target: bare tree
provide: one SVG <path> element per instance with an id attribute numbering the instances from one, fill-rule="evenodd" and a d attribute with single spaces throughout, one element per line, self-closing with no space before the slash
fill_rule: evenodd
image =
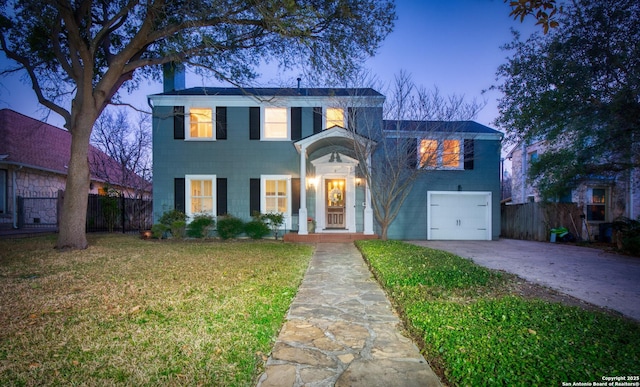
<path id="1" fill-rule="evenodd" d="M 106 112 L 97 120 L 92 133 L 92 143 L 109 157 L 104 157 L 98 153 L 91 154 L 90 165 L 93 172 L 110 185 L 115 186 L 126 196 L 133 198 L 141 198 L 151 189 L 149 180 L 151 167 L 151 141 L 150 116 L 143 113 L 138 114 L 138 120 L 135 126 L 130 123 L 128 116 L 123 110 L 118 110 L 117 113 Z"/>
<path id="2" fill-rule="evenodd" d="M 159 79 L 161 66 L 173 62 L 187 63 L 216 77 L 239 84 L 255 78 L 255 65 L 274 58 L 284 67 L 308 65 L 322 72 L 346 74 L 374 53 L 394 25 L 395 9 L 392 0 L 303 0 L 293 1 L 197 0 L 183 1 L 149 0 L 72 1 L 68 0 L 5 0 L 0 3 L 0 48 L 17 66 L 1 73 L 25 72 L 40 103 L 65 119 L 65 125 L 72 137 L 65 198 L 56 248 L 84 248 L 88 246 L 85 230 L 89 176 L 88 152 L 92 129 L 97 119 L 108 104 L 121 103 L 119 92 L 122 87 L 129 90 L 136 88 L 143 79 Z"/>
<path id="3" fill-rule="evenodd" d="M 360 164 L 360 172 L 365 179 L 370 190 L 373 215 L 380 228 L 381 238 L 386 240 L 389 227 L 395 219 L 416 180 L 423 175 L 441 167 L 443 163 L 456 161 L 461 155 L 462 149 L 442 149 L 442 140 L 447 139 L 459 129 L 460 121 L 473 119 L 485 104 L 474 101 L 466 102 L 463 96 L 454 95 L 447 97 L 442 96 L 436 87 L 429 89 L 415 85 L 410 75 L 405 72 L 400 72 L 387 95 L 384 108 L 385 119 L 382 123 L 371 115 L 355 113 L 357 117 L 350 117 L 350 121 L 358 124 L 348 128 L 353 134 L 367 138 L 372 141 L 354 141 L 354 152 Z"/>

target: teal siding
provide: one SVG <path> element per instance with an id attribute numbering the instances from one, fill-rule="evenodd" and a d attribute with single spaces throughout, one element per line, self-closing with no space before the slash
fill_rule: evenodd
<path id="1" fill-rule="evenodd" d="M 412 239 L 423 240 L 427 238 L 427 221 L 428 217 L 427 196 L 427 191 L 458 191 L 458 185 L 461 191 L 475 191 L 492 192 L 492 239 L 498 239 L 500 232 L 500 146 L 500 142 L 496 140 L 475 140 L 474 170 L 440 171 L 427 172 L 416 181 L 396 218 L 389 228 L 387 236 L 391 239 L 411 240 Z"/>
<path id="2" fill-rule="evenodd" d="M 154 217 L 159 217 L 163 212 L 173 208 L 174 193 L 173 188 L 174 178 L 183 177 L 188 174 L 202 174 L 215 175 L 219 178 L 226 178 L 228 185 L 228 212 L 243 219 L 250 220 L 249 205 L 249 180 L 265 174 L 291 175 L 292 178 L 299 177 L 299 155 L 290 141 L 249 141 L 249 108 L 241 107 L 228 107 L 227 112 L 227 139 L 215 141 L 195 141 L 173 140 L 173 120 L 171 116 L 172 107 L 156 107 L 153 126 L 154 184 Z M 303 123 L 302 130 L 303 136 L 312 134 L 312 123 L 311 108 L 304 108 L 303 113 Z"/>

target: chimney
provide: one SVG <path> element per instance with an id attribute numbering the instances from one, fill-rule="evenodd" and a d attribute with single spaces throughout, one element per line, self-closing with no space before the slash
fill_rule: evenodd
<path id="1" fill-rule="evenodd" d="M 174 62 L 170 62 L 163 65 L 163 92 L 168 92 L 185 89 L 185 67 L 182 63 Z"/>

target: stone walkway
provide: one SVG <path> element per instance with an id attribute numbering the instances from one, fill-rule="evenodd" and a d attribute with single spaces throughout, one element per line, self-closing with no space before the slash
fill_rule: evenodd
<path id="1" fill-rule="evenodd" d="M 412 341 L 401 334 L 398 328 L 400 321 L 393 311 L 390 303 L 368 269 L 359 252 L 352 243 L 319 243 L 298 293 L 293 302 L 284 325 L 266 365 L 265 371 L 258 381 L 258 387 L 337 386 L 422 386 L 441 386 L 440 382 Z"/>

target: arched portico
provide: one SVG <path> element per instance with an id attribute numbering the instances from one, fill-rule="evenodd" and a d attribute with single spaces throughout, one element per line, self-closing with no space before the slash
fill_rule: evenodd
<path id="1" fill-rule="evenodd" d="M 306 220 L 309 214 L 308 205 L 312 206 L 315 213 L 316 229 L 317 233 L 332 232 L 340 232 L 355 233 L 359 229 L 366 235 L 373 235 L 373 219 L 371 207 L 371 196 L 365 179 L 358 176 L 358 168 L 368 168 L 369 159 L 366 164 L 361 166 L 355 155 L 355 145 L 363 146 L 371 145 L 371 141 L 363 137 L 336 126 L 293 143 L 300 155 L 300 183 L 299 235 L 305 235 L 309 233 Z M 364 200 L 358 200 L 357 190 L 364 190 Z M 307 193 L 311 193 L 312 202 L 308 203 L 307 198 Z"/>

